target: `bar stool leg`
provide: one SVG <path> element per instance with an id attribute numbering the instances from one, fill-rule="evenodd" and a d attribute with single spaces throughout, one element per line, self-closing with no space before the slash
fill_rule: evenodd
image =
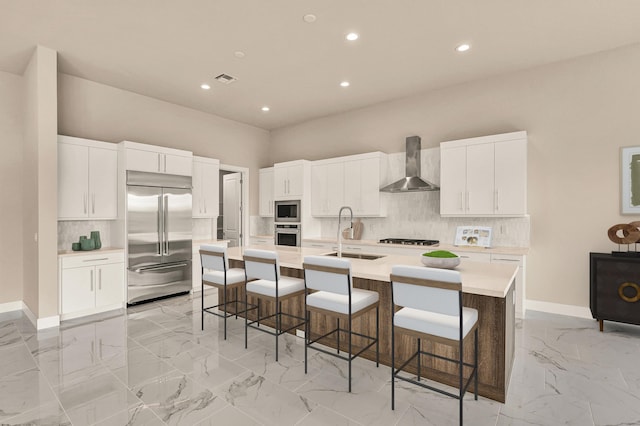
<path id="1" fill-rule="evenodd" d="M 464 355 L 463 348 L 463 340 L 461 337 L 459 347 L 459 417 L 460 425 L 463 426 L 463 366 Z"/>
<path id="2" fill-rule="evenodd" d="M 227 296 L 226 281 L 223 290 L 222 289 L 223 294 L 223 298 L 224 316 L 224 340 L 228 339 L 227 338 Z"/>
<path id="3" fill-rule="evenodd" d="M 276 310 L 276 331 L 275 336 L 276 342 L 275 340 L 276 354 L 275 359 L 277 363 L 278 361 L 278 338 L 281 328 L 281 320 L 282 322 L 281 313 L 281 303 L 276 297 L 276 302 L 275 306 Z"/>
<path id="4" fill-rule="evenodd" d="M 237 320 L 238 316 L 238 287 L 236 286 L 234 290 L 235 290 L 235 298 L 234 296 L 235 302 L 235 317 Z"/>
<path id="5" fill-rule="evenodd" d="M 421 353 L 420 355 L 421 349 L 421 340 L 422 339 L 418 338 L 417 343 L 417 375 L 418 373 L 417 381 L 420 381 L 421 373 Z"/>
<path id="6" fill-rule="evenodd" d="M 349 363 L 348 367 L 349 371 L 348 372 L 349 388 L 349 392 L 351 392 L 351 388 L 352 366 L 351 367 L 352 360 L 352 319 L 350 316 L 349 320 L 348 339 L 349 337 L 348 347 L 348 351 Z"/>
<path id="7" fill-rule="evenodd" d="M 391 343 L 391 395 L 392 403 L 391 407 L 393 411 L 395 408 L 395 327 L 393 324 L 393 315 L 392 317 Z M 393 308 L 392 311 L 393 313 Z"/>
<path id="8" fill-rule="evenodd" d="M 245 349 L 247 349 L 247 345 L 248 339 L 247 337 L 248 333 L 248 310 L 245 314 Z M 245 292 L 245 306 L 247 306 L 248 299 L 248 295 L 246 291 Z"/>
<path id="9" fill-rule="evenodd" d="M 204 307 L 204 280 L 202 280 L 201 283 L 201 326 L 201 330 L 204 330 L 204 312 L 205 314 Z"/>
<path id="10" fill-rule="evenodd" d="M 336 330 L 336 341 L 337 353 L 340 353 L 340 343 L 339 338 L 340 326 L 340 322 L 338 317 L 336 320 L 337 321 Z"/>
<path id="11" fill-rule="evenodd" d="M 376 307 L 376 367 L 379 367 L 379 307 Z"/>
<path id="12" fill-rule="evenodd" d="M 308 358 L 307 354 L 308 348 L 308 342 L 310 341 L 309 330 L 310 312 L 307 310 L 305 305 L 305 343 L 304 341 L 305 356 L 304 361 L 305 359 L 305 374 L 307 374 L 308 368 Z"/>
<path id="13" fill-rule="evenodd" d="M 476 327 L 474 335 L 474 353 L 474 360 L 475 374 L 474 383 L 475 381 L 474 388 L 475 386 L 474 399 L 478 401 L 478 328 Z"/>

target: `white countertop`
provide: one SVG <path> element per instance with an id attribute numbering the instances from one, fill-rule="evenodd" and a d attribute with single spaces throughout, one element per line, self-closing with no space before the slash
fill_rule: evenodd
<path id="1" fill-rule="evenodd" d="M 101 249 L 85 251 L 60 250 L 58 253 L 58 256 L 61 257 L 89 255 L 94 255 L 104 253 L 111 253 L 124 252 L 124 248 L 101 248 Z"/>
<path id="2" fill-rule="evenodd" d="M 343 239 L 343 244 L 354 245 L 384 247 L 397 247 L 415 249 L 444 250 L 460 252 L 473 252 L 482 253 L 501 254 L 524 255 L 528 254 L 529 249 L 526 247 L 494 247 L 486 248 L 475 246 L 457 246 L 450 244 L 441 243 L 431 246 L 419 246 L 396 244 L 383 244 L 376 240 L 359 240 Z M 304 238 L 303 242 L 331 244 L 337 244 L 336 239 L 310 238 Z"/>
<path id="3" fill-rule="evenodd" d="M 463 258 L 460 265 L 455 269 L 461 273 L 463 292 L 501 298 L 505 298 L 513 282 L 518 270 L 518 266 L 507 264 L 496 264 L 480 262 L 474 262 Z M 423 266 L 418 256 L 386 255 L 380 259 L 372 260 L 349 259 L 352 265 L 352 277 L 388 282 L 392 266 L 399 264 L 417 266 Z M 311 255 L 321 255 L 328 252 L 324 249 L 304 247 L 290 247 L 270 245 L 253 245 L 245 247 L 234 247 L 228 249 L 228 259 L 241 260 L 245 248 L 251 248 L 278 251 L 280 266 L 298 269 L 302 269 L 304 256 Z"/>

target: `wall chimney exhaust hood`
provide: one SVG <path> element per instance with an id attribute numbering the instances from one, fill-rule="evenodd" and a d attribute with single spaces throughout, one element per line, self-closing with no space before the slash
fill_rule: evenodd
<path id="1" fill-rule="evenodd" d="M 406 177 L 381 188 L 380 192 L 406 192 L 429 191 L 438 191 L 440 188 L 434 184 L 420 178 L 421 170 L 421 162 L 420 158 L 421 148 L 421 138 L 418 136 L 411 136 L 406 138 Z"/>

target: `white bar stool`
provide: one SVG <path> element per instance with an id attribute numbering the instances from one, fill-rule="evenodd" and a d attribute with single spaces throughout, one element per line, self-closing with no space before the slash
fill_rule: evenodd
<path id="1" fill-rule="evenodd" d="M 238 288 L 244 286 L 246 279 L 244 270 L 240 268 L 235 268 L 229 269 L 228 264 L 227 250 L 225 246 L 209 245 L 201 245 L 200 249 L 202 281 L 201 288 L 202 292 L 201 303 L 202 310 L 201 329 L 204 330 L 204 313 L 206 312 L 224 318 L 224 338 L 226 341 L 227 335 L 227 318 L 234 315 L 237 319 L 237 313 L 243 313 L 247 311 L 247 304 L 244 311 L 238 311 L 238 303 L 245 304 L 245 301 L 238 300 Z M 222 297 L 222 303 L 206 307 L 204 305 L 204 285 L 215 286 L 218 290 L 218 302 Z M 233 289 L 235 292 L 235 300 L 227 301 L 227 289 Z M 229 314 L 227 306 L 234 303 L 234 312 Z M 224 307 L 224 313 L 214 311 L 214 308 Z"/>
<path id="2" fill-rule="evenodd" d="M 304 318 L 295 316 L 291 314 L 282 312 L 282 301 L 304 294 L 304 280 L 297 278 L 281 276 L 277 253 L 273 251 L 250 249 L 245 249 L 244 254 L 246 280 L 245 303 L 248 303 L 248 296 L 252 296 L 258 299 L 256 307 L 250 309 L 257 309 L 257 320 L 248 321 L 248 315 L 245 315 L 245 349 L 248 345 L 248 339 L 247 332 L 249 327 L 256 329 L 275 336 L 276 350 L 275 358 L 278 362 L 278 336 L 293 329 L 300 327 L 304 324 Z M 275 303 L 275 314 L 260 317 L 260 299 L 266 299 Z M 270 318 L 275 318 L 275 328 L 273 332 L 264 328 L 260 328 L 260 322 Z M 283 330 L 282 316 L 301 321 Z"/>
<path id="3" fill-rule="evenodd" d="M 392 267 L 391 281 L 392 289 L 392 410 L 395 406 L 395 378 L 400 379 L 454 398 L 459 399 L 459 415 L 460 425 L 463 425 L 463 397 L 473 377 L 475 379 L 474 394 L 477 401 L 478 381 L 477 369 L 478 365 L 478 310 L 462 306 L 462 289 L 459 271 L 422 267 L 397 265 Z M 426 355 L 457 364 L 458 368 L 459 393 L 455 394 L 420 382 L 421 374 L 420 355 Z M 417 351 L 398 368 L 395 368 L 395 331 L 417 338 Z M 458 348 L 458 358 L 450 358 L 421 350 L 421 338 Z M 474 364 L 464 362 L 463 343 L 474 331 Z M 417 379 L 400 376 L 401 371 L 417 356 Z M 464 383 L 464 366 L 472 368 L 468 380 Z M 396 305 L 402 308 L 396 312 Z"/>
<path id="4" fill-rule="evenodd" d="M 306 297 L 305 302 L 306 325 L 305 330 L 305 375 L 307 371 L 307 348 L 311 348 L 319 351 L 348 361 L 348 388 L 351 393 L 351 361 L 373 345 L 376 344 L 376 366 L 379 366 L 379 294 L 374 291 L 353 288 L 351 277 L 351 264 L 348 260 L 323 256 L 305 256 L 303 265 L 305 276 Z M 311 312 L 335 317 L 337 320 L 335 329 L 315 339 L 311 339 L 310 324 Z M 352 331 L 352 320 L 375 308 L 376 312 L 376 333 L 374 337 Z M 313 344 L 335 333 L 336 337 L 337 353 L 322 348 Z M 352 355 L 352 339 L 354 335 L 370 340 L 369 344 L 360 349 L 357 353 Z M 340 331 L 348 333 L 348 356 L 340 356 Z M 340 319 L 347 321 L 348 329 L 340 329 Z"/>

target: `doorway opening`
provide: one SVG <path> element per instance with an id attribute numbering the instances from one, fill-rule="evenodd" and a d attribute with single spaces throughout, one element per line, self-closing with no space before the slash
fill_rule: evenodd
<path id="1" fill-rule="evenodd" d="M 228 247 L 242 246 L 246 245 L 246 232 L 249 228 L 247 211 L 248 211 L 249 168 L 220 164 L 219 197 L 220 197 L 219 214 L 216 227 L 217 239 L 229 241 Z"/>

